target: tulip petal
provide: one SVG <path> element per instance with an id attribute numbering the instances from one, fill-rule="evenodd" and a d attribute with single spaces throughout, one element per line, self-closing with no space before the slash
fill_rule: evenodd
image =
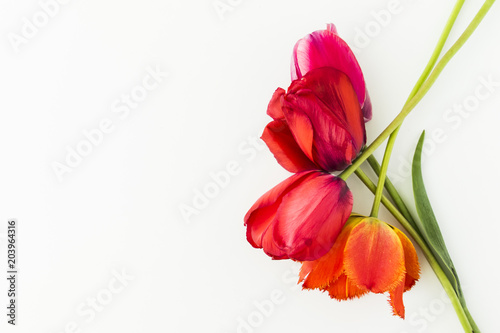
<path id="1" fill-rule="evenodd" d="M 290 108 L 284 105 L 290 105 L 290 100 L 294 101 L 298 99 L 296 96 L 290 95 L 292 96 L 286 96 L 283 109 L 287 123 L 297 143 L 301 149 L 304 154 L 313 162 L 313 143 L 314 131 L 311 122 L 307 116 L 300 108 Z"/>
<path id="2" fill-rule="evenodd" d="M 357 285 L 365 288 L 375 293 L 382 293 L 393 289 L 404 279 L 405 275 L 404 255 L 403 248 L 398 236 L 389 225 L 375 218 L 366 218 L 361 222 L 352 230 L 345 249 L 345 254 L 344 264 L 346 275 Z"/>
<path id="3" fill-rule="evenodd" d="M 314 261 L 307 261 L 303 262 L 299 276 L 299 282 L 304 281 L 303 286 L 304 289 L 321 289 L 326 287 L 338 279 L 343 272 L 343 257 L 344 249 L 351 231 L 360 219 L 350 217 L 346 223 L 334 244 L 327 254 Z"/>
<path id="4" fill-rule="evenodd" d="M 405 286 L 405 283 L 403 279 L 393 290 L 390 290 L 390 297 L 389 302 L 393 310 L 393 314 L 398 316 L 402 318 L 403 320 L 405 317 L 405 310 L 403 300 L 403 294 Z"/>
<path id="5" fill-rule="evenodd" d="M 278 246 L 286 251 L 291 259 L 302 261 L 314 260 L 324 255 L 329 251 L 350 214 L 352 209 L 352 194 L 344 181 L 340 178 L 325 173 L 315 172 L 299 186 L 290 191 L 285 195 L 276 215 L 276 224 L 274 230 L 275 240 Z"/>
<path id="6" fill-rule="evenodd" d="M 274 120 L 283 119 L 284 115 L 282 109 L 281 102 L 282 98 L 285 94 L 285 90 L 281 88 L 277 88 L 272 97 L 268 105 L 267 114 L 273 118 Z"/>
<path id="7" fill-rule="evenodd" d="M 405 261 L 406 272 L 405 285 L 405 291 L 411 289 L 416 282 L 420 276 L 420 268 L 416 251 L 412 243 L 408 237 L 402 232 L 398 229 L 394 227 L 394 230 L 398 236 L 403 246 Z"/>
<path id="8" fill-rule="evenodd" d="M 364 295 L 369 292 L 367 289 L 361 288 L 355 284 L 343 273 L 337 280 L 329 285 L 325 290 L 329 293 L 330 297 L 336 299 L 340 301 L 349 299 L 358 298 Z"/>
<path id="9" fill-rule="evenodd" d="M 324 170 L 333 171 L 345 169 L 357 155 L 366 141 L 365 129 L 362 115 L 356 95 L 348 78 L 345 74 L 332 68 L 319 68 L 311 71 L 300 80 L 293 82 L 283 102 L 283 109 L 286 119 L 295 138 L 302 150 Z M 305 151 L 313 145 L 313 152 Z"/>
<path id="10" fill-rule="evenodd" d="M 333 67 L 347 74 L 353 85 L 358 99 L 359 105 L 363 107 L 366 100 L 366 89 L 363 74 L 354 54 L 345 41 L 338 36 L 334 25 L 328 25 L 326 30 L 316 31 L 301 39 L 296 43 L 293 53 L 291 70 L 292 80 L 300 79 L 310 71 L 317 68 L 326 67 Z M 371 119 L 371 107 L 367 108 L 365 115 L 366 120 Z"/>
<path id="11" fill-rule="evenodd" d="M 328 23 L 327 25 L 327 29 L 325 29 L 331 32 L 336 35 L 338 35 L 338 33 L 336 27 L 333 23 Z"/>
<path id="12" fill-rule="evenodd" d="M 261 239 L 262 248 L 265 253 L 269 256 L 276 260 L 283 259 L 287 259 L 288 257 L 287 253 L 283 250 L 277 246 L 273 236 L 273 229 L 275 226 L 275 224 L 271 223 L 264 232 Z"/>
<path id="13" fill-rule="evenodd" d="M 269 227 L 275 222 L 275 216 L 279 206 L 281 204 L 283 197 L 286 193 L 299 185 L 310 173 L 298 173 L 288 178 L 261 196 L 250 209 L 247 213 L 244 219 L 247 230 L 247 241 L 254 247 L 259 248 L 263 248 L 263 235 L 267 232 Z M 265 243 L 269 246 L 268 239 Z"/>
<path id="14" fill-rule="evenodd" d="M 280 165 L 290 172 L 295 173 L 308 170 L 314 170 L 319 168 L 302 152 L 285 120 L 276 120 L 269 123 L 266 127 L 261 137 L 269 148 Z"/>
<path id="15" fill-rule="evenodd" d="M 364 104 L 362 106 L 362 114 L 363 112 L 364 121 L 367 122 L 372 119 L 372 105 L 371 100 L 367 89 L 365 93 L 366 95 L 366 96 Z"/>
<path id="16" fill-rule="evenodd" d="M 351 82 L 347 76 L 342 72 L 332 68 L 321 68 L 310 72 L 304 78 L 304 86 L 311 90 L 315 96 L 323 102 L 333 114 L 343 127 L 346 128 L 353 138 L 356 149 L 360 149 L 364 144 L 366 139 L 365 128 L 362 115 L 359 104 L 357 102 L 357 96 L 354 90 Z"/>

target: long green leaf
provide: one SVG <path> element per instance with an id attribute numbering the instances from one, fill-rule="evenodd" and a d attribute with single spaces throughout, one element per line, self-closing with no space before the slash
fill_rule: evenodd
<path id="1" fill-rule="evenodd" d="M 444 240 L 437 221 L 426 192 L 423 180 L 421 164 L 421 159 L 422 151 L 425 135 L 425 130 L 421 135 L 415 151 L 412 168 L 412 173 L 413 189 L 416 207 L 419 218 L 416 222 L 417 227 L 438 261 L 441 267 L 454 287 L 458 297 L 463 298 L 459 280 L 455 268 L 445 244 Z"/>

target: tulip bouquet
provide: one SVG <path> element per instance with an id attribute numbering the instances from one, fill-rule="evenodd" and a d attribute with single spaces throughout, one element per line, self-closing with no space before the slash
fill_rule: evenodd
<path id="1" fill-rule="evenodd" d="M 379 208 L 382 203 L 420 247 L 450 298 L 465 332 L 480 332 L 467 308 L 456 271 L 444 242 L 425 190 L 420 163 L 424 132 L 418 142 L 413 161 L 412 176 L 415 204 L 418 217 L 413 216 L 386 174 L 394 143 L 403 120 L 429 90 L 445 66 L 469 38 L 495 1 L 487 0 L 464 32 L 451 48 L 439 59 L 446 41 L 464 2 L 458 0 L 449 18 L 430 60 L 400 113 L 370 145 L 366 145 L 365 123 L 372 118 L 372 107 L 361 69 L 353 53 L 345 41 L 340 38 L 334 25 L 330 23 L 325 30 L 316 31 L 298 41 L 293 50 L 291 69 L 291 83 L 287 90 L 279 88 L 273 93 L 266 112 L 273 120 L 264 128 L 262 138 L 281 166 L 294 174 L 259 198 L 247 213 L 244 219 L 247 230 L 247 240 L 254 248 L 260 248 L 273 259 L 290 259 L 302 263 L 298 280 L 305 289 L 317 289 L 328 293 L 330 297 L 339 300 L 353 299 L 368 293 L 387 293 L 394 315 L 405 318 L 403 293 L 414 286 L 420 275 L 419 259 L 412 241 L 396 227 L 378 219 Z M 353 196 L 346 182 L 353 173 L 375 194 L 371 212 L 365 216 L 352 212 Z M 376 184 L 359 168 L 366 160 L 378 177 Z M 388 137 L 387 144 L 381 166 L 372 154 Z"/>

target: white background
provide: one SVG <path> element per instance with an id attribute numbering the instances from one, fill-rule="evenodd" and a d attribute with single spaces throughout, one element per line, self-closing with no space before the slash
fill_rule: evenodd
<path id="1" fill-rule="evenodd" d="M 3 277 L 0 284 L 0 332 L 204 332 L 215 333 L 244 332 L 461 332 L 460 324 L 439 283 L 420 251 L 423 278 L 405 297 L 407 320 L 392 316 L 386 295 L 370 295 L 358 300 L 340 303 L 317 291 L 302 291 L 295 286 L 297 265 L 289 261 L 273 261 L 246 242 L 242 216 L 260 195 L 288 176 L 260 141 L 252 145 L 270 119 L 264 114 L 274 88 L 289 86 L 289 62 L 295 40 L 332 22 L 353 47 L 364 72 L 374 108 L 374 118 L 367 126 L 369 142 L 395 117 L 429 57 L 454 1 L 402 0 L 382 25 L 373 14 L 390 9 L 389 0 L 335 1 L 306 1 L 221 0 L 232 9 L 218 15 L 213 0 L 193 1 L 72 0 L 60 5 L 57 12 L 44 23 L 39 1 L 0 0 L 0 91 L 0 234 L 0 271 L 6 272 L 5 234 L 7 218 L 18 219 L 19 268 L 18 327 L 6 324 L 7 284 Z M 430 134 L 423 169 L 429 195 L 461 279 L 470 309 L 483 332 L 499 332 L 498 278 L 499 196 L 498 157 L 500 112 L 500 76 L 499 5 L 495 6 L 475 34 L 446 69 L 434 87 L 406 121 L 397 143 L 389 171 L 409 204 L 412 200 L 407 164 L 423 128 Z M 86 140 L 84 132 L 96 129 L 104 118 L 112 122 L 112 129 L 60 180 L 54 171 L 55 163 L 66 164 L 67 153 Z M 197 194 L 213 181 L 210 175 L 225 171 L 228 164 L 238 163 L 237 174 L 188 220 L 180 214 L 181 205 L 192 206 Z M 123 95 L 139 90 L 149 67 L 169 74 L 128 114 L 115 112 Z M 349 181 L 357 212 L 368 214 L 373 196 L 353 177 Z M 451 38 L 456 39 L 482 3 L 468 0 Z M 10 40 L 36 17 L 41 20 L 37 29 L 16 48 Z M 489 79 L 497 83 L 487 97 L 475 98 L 475 91 L 489 92 L 482 82 Z M 280 300 L 261 314 L 255 302 L 267 305 L 273 293 Z M 114 276 L 124 273 L 131 278 L 120 284 Z M 466 103 L 469 110 L 459 114 L 454 107 Z M 104 303 L 91 310 L 92 298 Z M 384 210 L 381 215 L 389 222 L 395 222 Z M 254 327 L 237 328 L 250 320 Z"/>

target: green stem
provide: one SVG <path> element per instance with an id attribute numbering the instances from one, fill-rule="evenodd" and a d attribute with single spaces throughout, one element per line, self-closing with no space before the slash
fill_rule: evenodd
<path id="1" fill-rule="evenodd" d="M 444 46 L 458 15 L 462 8 L 465 0 L 457 0 L 455 5 L 446 24 L 435 48 L 425 68 L 411 92 L 404 106 L 414 97 L 433 69 Z M 386 176 L 386 172 L 380 169 L 380 167 L 373 155 L 368 156 L 368 161 L 379 177 L 374 203 L 372 210 L 371 216 L 377 217 L 382 192 L 383 185 L 384 185 L 400 210 L 408 221 L 412 224 L 412 228 L 416 229 L 416 225 L 407 208 L 393 185 L 389 180 L 385 181 Z M 389 161 L 393 146 L 401 125 L 399 125 L 394 132 L 391 133 L 386 150 L 383 161 Z"/>
<path id="2" fill-rule="evenodd" d="M 448 38 L 452 28 L 455 23 L 458 16 L 464 4 L 465 0 L 457 0 L 457 1 L 451 13 L 435 48 L 425 68 L 414 87 L 409 96 L 405 104 L 409 102 L 416 94 L 431 72 L 435 65 L 441 53 Z"/>
<path id="3" fill-rule="evenodd" d="M 488 12 L 491 8 L 495 1 L 496 0 L 486 0 L 474 18 L 464 32 L 457 41 L 443 57 L 440 62 L 444 60 L 449 61 L 453 57 L 454 53 L 452 53 L 455 49 L 455 54 L 472 34 Z M 468 309 L 466 305 L 465 298 L 461 296 L 460 300 L 469 321 L 473 328 L 473 332 L 478 333 L 480 332 Z"/>
<path id="4" fill-rule="evenodd" d="M 399 194 L 397 190 L 387 176 L 385 182 L 385 187 L 390 197 L 395 204 L 396 208 L 404 217 L 416 232 L 420 234 L 418 229 L 413 218 L 406 205 Z M 461 303 L 464 311 L 474 332 L 479 333 L 480 331 L 468 309 L 464 298 L 459 296 L 458 297 Z M 380 166 L 378 162 L 372 154 L 367 160 L 373 170 L 378 177 L 380 173 Z M 381 198 L 384 200 L 384 197 Z"/>
<path id="5" fill-rule="evenodd" d="M 445 43 L 460 11 L 464 3 L 464 0 L 458 0 L 456 3 L 454 8 L 427 65 L 406 101 L 405 106 L 417 93 L 429 75 L 443 49 Z M 467 29 L 461 37 L 464 43 L 481 21 L 491 7 L 494 1 L 486 1 L 485 3 Z M 472 326 L 474 332 L 480 332 L 466 305 L 465 299 L 462 295 L 459 299 L 470 325 Z M 405 215 L 410 218 L 408 219 L 413 228 L 416 230 L 414 221 L 412 221 L 411 216 L 403 202 L 399 200 L 399 195 L 395 195 L 393 198 L 398 206 Z M 379 188 L 383 183 L 379 177 L 374 206 L 372 209 L 372 216 L 376 216 L 378 213 L 379 197 L 382 192 Z M 395 140 L 401 125 L 399 125 L 394 132 L 392 132 L 389 138 L 388 146 L 389 148 L 389 142 Z M 454 56 L 450 52 L 454 48 L 452 47 L 449 52 L 447 52 L 443 58 L 451 54 L 450 59 Z M 387 157 L 387 149 L 384 157 L 384 161 L 388 161 L 390 157 Z M 385 174 L 382 169 L 381 173 L 381 178 L 385 178 Z M 389 193 L 394 192 L 397 194 L 397 191 L 391 189 Z M 387 186 L 388 188 L 393 187 L 392 184 Z M 456 48 L 458 52 L 460 46 Z M 470 33 L 467 35 L 467 30 Z"/>
<path id="6" fill-rule="evenodd" d="M 465 313 L 468 319 L 471 326 L 472 326 L 473 330 L 474 333 L 480 333 L 480 331 L 477 325 L 473 319 L 472 316 L 469 311 L 465 302 L 465 299 L 462 297 L 460 300 Z"/>
<path id="7" fill-rule="evenodd" d="M 380 205 L 381 200 L 383 195 L 383 191 L 386 178 L 386 175 L 390 159 L 395 142 L 395 139 L 399 130 L 399 126 L 391 135 L 389 138 L 384 155 L 377 185 L 375 195 L 374 201 L 371 212 L 370 217 L 377 217 Z"/>
<path id="8" fill-rule="evenodd" d="M 483 5 L 469 25 L 458 39 L 444 55 L 435 67 L 428 77 L 428 79 L 422 84 L 420 89 L 416 92 L 414 97 L 406 103 L 402 110 L 386 128 L 364 151 L 354 162 L 352 165 L 342 172 L 342 178 L 346 179 L 380 146 L 390 134 L 399 127 L 406 117 L 415 107 L 426 94 L 435 82 L 448 63 L 461 48 L 470 37 L 489 10 L 495 1 L 496 0 L 486 0 Z"/>
<path id="9" fill-rule="evenodd" d="M 442 285 L 448 295 L 455 310 L 462 326 L 467 333 L 472 333 L 476 332 L 469 322 L 467 314 L 451 283 L 435 258 L 432 252 L 425 241 L 411 225 L 392 203 L 384 196 L 382 196 L 381 201 L 382 203 L 388 210 L 400 223 L 408 232 L 421 248 L 426 258 Z M 375 194 L 377 187 L 361 169 L 357 169 L 355 172 L 362 182 Z"/>
<path id="10" fill-rule="evenodd" d="M 385 187 L 391 198 L 395 204 L 398 209 L 403 215 L 410 223 L 414 229 L 417 229 L 416 224 L 414 219 L 400 195 L 391 180 L 386 176 Z M 372 155 L 368 157 L 367 161 L 377 176 L 381 175 L 380 174 L 380 165 L 375 157 Z"/>

